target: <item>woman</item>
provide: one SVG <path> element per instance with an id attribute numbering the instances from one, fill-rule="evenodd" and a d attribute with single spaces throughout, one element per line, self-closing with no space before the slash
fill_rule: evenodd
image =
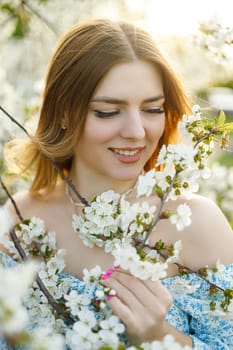
<path id="1" fill-rule="evenodd" d="M 105 20 L 92 20 L 76 25 L 62 37 L 50 61 L 38 126 L 32 142 L 26 146 L 21 159 L 26 159 L 33 169 L 34 178 L 29 191 L 17 193 L 14 197 L 24 218 L 38 216 L 46 222 L 47 230 L 56 230 L 58 247 L 66 250 L 66 272 L 81 280 L 83 268 L 91 268 L 98 264 L 105 270 L 113 265 L 113 258 L 98 247 L 91 249 L 84 246 L 82 240 L 72 231 L 71 218 L 74 212 L 81 214 L 83 206 L 79 199 L 65 185 L 47 158 L 52 159 L 63 172 L 67 173 L 81 195 L 89 202 L 96 196 L 110 189 L 125 195 L 130 202 L 136 201 L 135 184 L 142 171 L 152 169 L 161 146 L 178 141 L 177 125 L 182 115 L 189 111 L 189 104 L 179 81 L 149 35 L 142 30 L 128 23 Z M 115 271 L 103 284 L 116 290 L 116 296 L 108 301 L 114 312 L 125 323 L 127 338 L 132 344 L 139 344 L 146 341 L 160 340 L 167 334 L 172 334 L 180 344 L 193 346 L 194 349 L 232 349 L 233 345 L 232 321 L 220 321 L 201 314 L 203 287 L 191 298 L 184 296 L 173 296 L 169 290 L 178 278 L 176 265 L 168 269 L 168 278 L 161 282 L 142 281 L 121 270 Z M 181 197 L 175 202 L 166 203 L 169 208 L 175 208 L 178 203 L 188 203 L 192 211 L 192 224 L 181 233 L 167 220 L 160 221 L 155 231 L 151 236 L 152 243 L 162 240 L 169 244 L 181 239 L 183 247 L 180 256 L 180 263 L 194 270 L 206 266 L 213 267 L 218 259 L 227 266 L 227 270 L 232 276 L 233 250 L 233 238 L 232 231 L 223 215 L 213 202 L 200 196 L 193 196 L 189 199 Z M 154 195 L 145 199 L 151 204 L 159 204 L 160 198 Z M 15 215 L 9 201 L 5 206 Z"/>

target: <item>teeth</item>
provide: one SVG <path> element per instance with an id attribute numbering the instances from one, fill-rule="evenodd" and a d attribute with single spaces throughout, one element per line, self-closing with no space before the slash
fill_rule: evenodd
<path id="1" fill-rule="evenodd" d="M 127 150 L 113 149 L 114 152 L 119 154 L 121 155 L 132 156 L 138 153 L 138 150 L 131 151 Z"/>

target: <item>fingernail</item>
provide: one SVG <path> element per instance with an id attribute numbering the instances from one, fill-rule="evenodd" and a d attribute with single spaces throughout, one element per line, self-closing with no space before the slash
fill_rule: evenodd
<path id="1" fill-rule="evenodd" d="M 106 274 L 102 274 L 101 276 L 101 280 L 107 280 L 110 276 Z"/>
<path id="2" fill-rule="evenodd" d="M 104 280 L 108 279 L 112 274 L 112 273 L 116 270 L 111 268 L 109 269 L 105 272 L 105 273 L 101 275 L 101 279 Z"/>

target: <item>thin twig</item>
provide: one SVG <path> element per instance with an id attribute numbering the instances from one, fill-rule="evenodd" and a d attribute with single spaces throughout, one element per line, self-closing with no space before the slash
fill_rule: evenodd
<path id="1" fill-rule="evenodd" d="M 146 245 L 145 243 L 148 239 L 150 235 L 153 231 L 159 221 L 160 219 L 161 221 L 161 216 L 162 210 L 170 192 L 173 186 L 175 180 L 177 176 L 177 172 L 176 172 L 172 180 L 166 193 L 161 200 L 159 209 L 156 217 L 150 228 L 147 232 L 145 237 L 140 245 L 139 249 L 140 248 L 144 248 L 142 247 Z"/>
<path id="2" fill-rule="evenodd" d="M 76 195 L 85 206 L 90 206 L 89 202 L 78 192 L 75 186 L 72 182 L 63 172 L 55 162 L 46 155 L 43 153 L 38 144 L 24 127 L 11 115 L 0 105 L 0 110 L 15 124 L 22 130 L 24 131 L 24 132 L 30 139 L 39 151 L 50 163 L 56 170 L 59 174 L 62 179 L 63 179 Z"/>
<path id="3" fill-rule="evenodd" d="M 40 289 L 45 296 L 47 298 L 48 302 L 59 315 L 63 316 L 65 320 L 72 324 L 75 322 L 68 312 L 64 311 L 50 293 L 38 275 L 37 274 L 36 281 Z M 29 259 L 24 250 L 15 232 L 14 228 L 10 228 L 10 235 L 15 247 L 19 254 L 19 255 L 24 262 L 28 261 Z M 1 175 L 0 178 L 1 185 L 3 189 L 7 194 L 11 201 L 17 214 L 20 219 L 21 222 L 25 222 L 16 203 L 11 195 L 8 190 L 6 186 L 2 180 Z"/>
<path id="4" fill-rule="evenodd" d="M 69 322 L 72 326 L 75 322 L 74 320 L 71 316 L 69 312 L 64 311 L 64 310 L 57 302 L 52 296 L 47 289 L 42 281 L 38 275 L 37 274 L 36 281 L 40 289 L 43 293 L 47 299 L 49 303 L 57 313 L 59 315 L 63 316 L 65 320 Z"/>
<path id="5" fill-rule="evenodd" d="M 205 136 L 198 140 L 196 142 L 193 147 L 195 149 L 198 145 L 199 143 L 209 138 L 210 135 L 214 134 L 214 132 L 210 130 Z"/>
<path id="6" fill-rule="evenodd" d="M 225 290 L 221 287 L 208 280 L 208 279 L 199 272 L 192 269 L 188 267 L 177 262 L 173 262 L 173 264 L 177 266 L 179 271 L 188 271 L 188 273 L 191 273 L 196 275 L 200 278 L 204 280 L 206 282 L 212 287 L 222 291 L 223 293 L 224 291 Z M 166 254 L 162 253 L 161 249 L 157 249 L 157 248 L 148 244 L 144 244 L 145 249 L 146 248 L 148 248 L 151 250 L 156 250 L 162 258 L 166 261 L 168 257 Z"/>
<path id="7" fill-rule="evenodd" d="M 73 323 L 75 322 L 68 312 L 64 311 L 64 310 L 57 302 L 53 297 L 45 286 L 38 274 L 36 278 L 36 284 L 37 282 L 39 288 L 45 296 L 47 298 L 48 302 L 57 313 L 59 315 L 60 315 L 67 321 L 71 324 L 75 324 Z M 28 256 L 26 255 L 24 250 L 16 235 L 15 231 L 12 227 L 10 230 L 10 235 L 13 242 L 22 260 L 25 262 L 29 260 Z"/>
<path id="8" fill-rule="evenodd" d="M 54 33 L 57 38 L 58 34 L 58 33 L 54 26 L 43 16 L 30 4 L 29 3 L 28 1 L 24 0 L 22 0 L 22 5 L 23 5 L 28 8 L 29 12 L 30 11 L 36 16 L 43 22 L 45 23 L 50 30 Z"/>
<path id="9" fill-rule="evenodd" d="M 25 128 L 13 117 L 0 105 L 0 110 L 15 124 L 22 130 L 23 130 L 30 139 L 32 138 L 31 136 Z"/>
<path id="10" fill-rule="evenodd" d="M 21 258 L 24 262 L 29 260 L 28 259 L 28 258 L 26 254 L 19 241 L 17 236 L 16 235 L 14 228 L 11 228 L 10 231 L 10 235 L 15 247 L 17 250 Z"/>
<path id="11" fill-rule="evenodd" d="M 25 221 L 24 220 L 16 203 L 12 196 L 8 190 L 2 179 L 2 178 L 0 174 L 0 182 L 3 189 L 7 195 L 11 202 L 15 210 L 15 211 L 21 222 Z"/>

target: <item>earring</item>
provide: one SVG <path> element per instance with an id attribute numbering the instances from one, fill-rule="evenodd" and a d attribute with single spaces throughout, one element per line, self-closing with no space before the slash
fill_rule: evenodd
<path id="1" fill-rule="evenodd" d="M 64 119 L 63 121 L 62 119 L 61 124 L 61 128 L 62 130 L 66 130 L 67 129 L 67 125 Z"/>

